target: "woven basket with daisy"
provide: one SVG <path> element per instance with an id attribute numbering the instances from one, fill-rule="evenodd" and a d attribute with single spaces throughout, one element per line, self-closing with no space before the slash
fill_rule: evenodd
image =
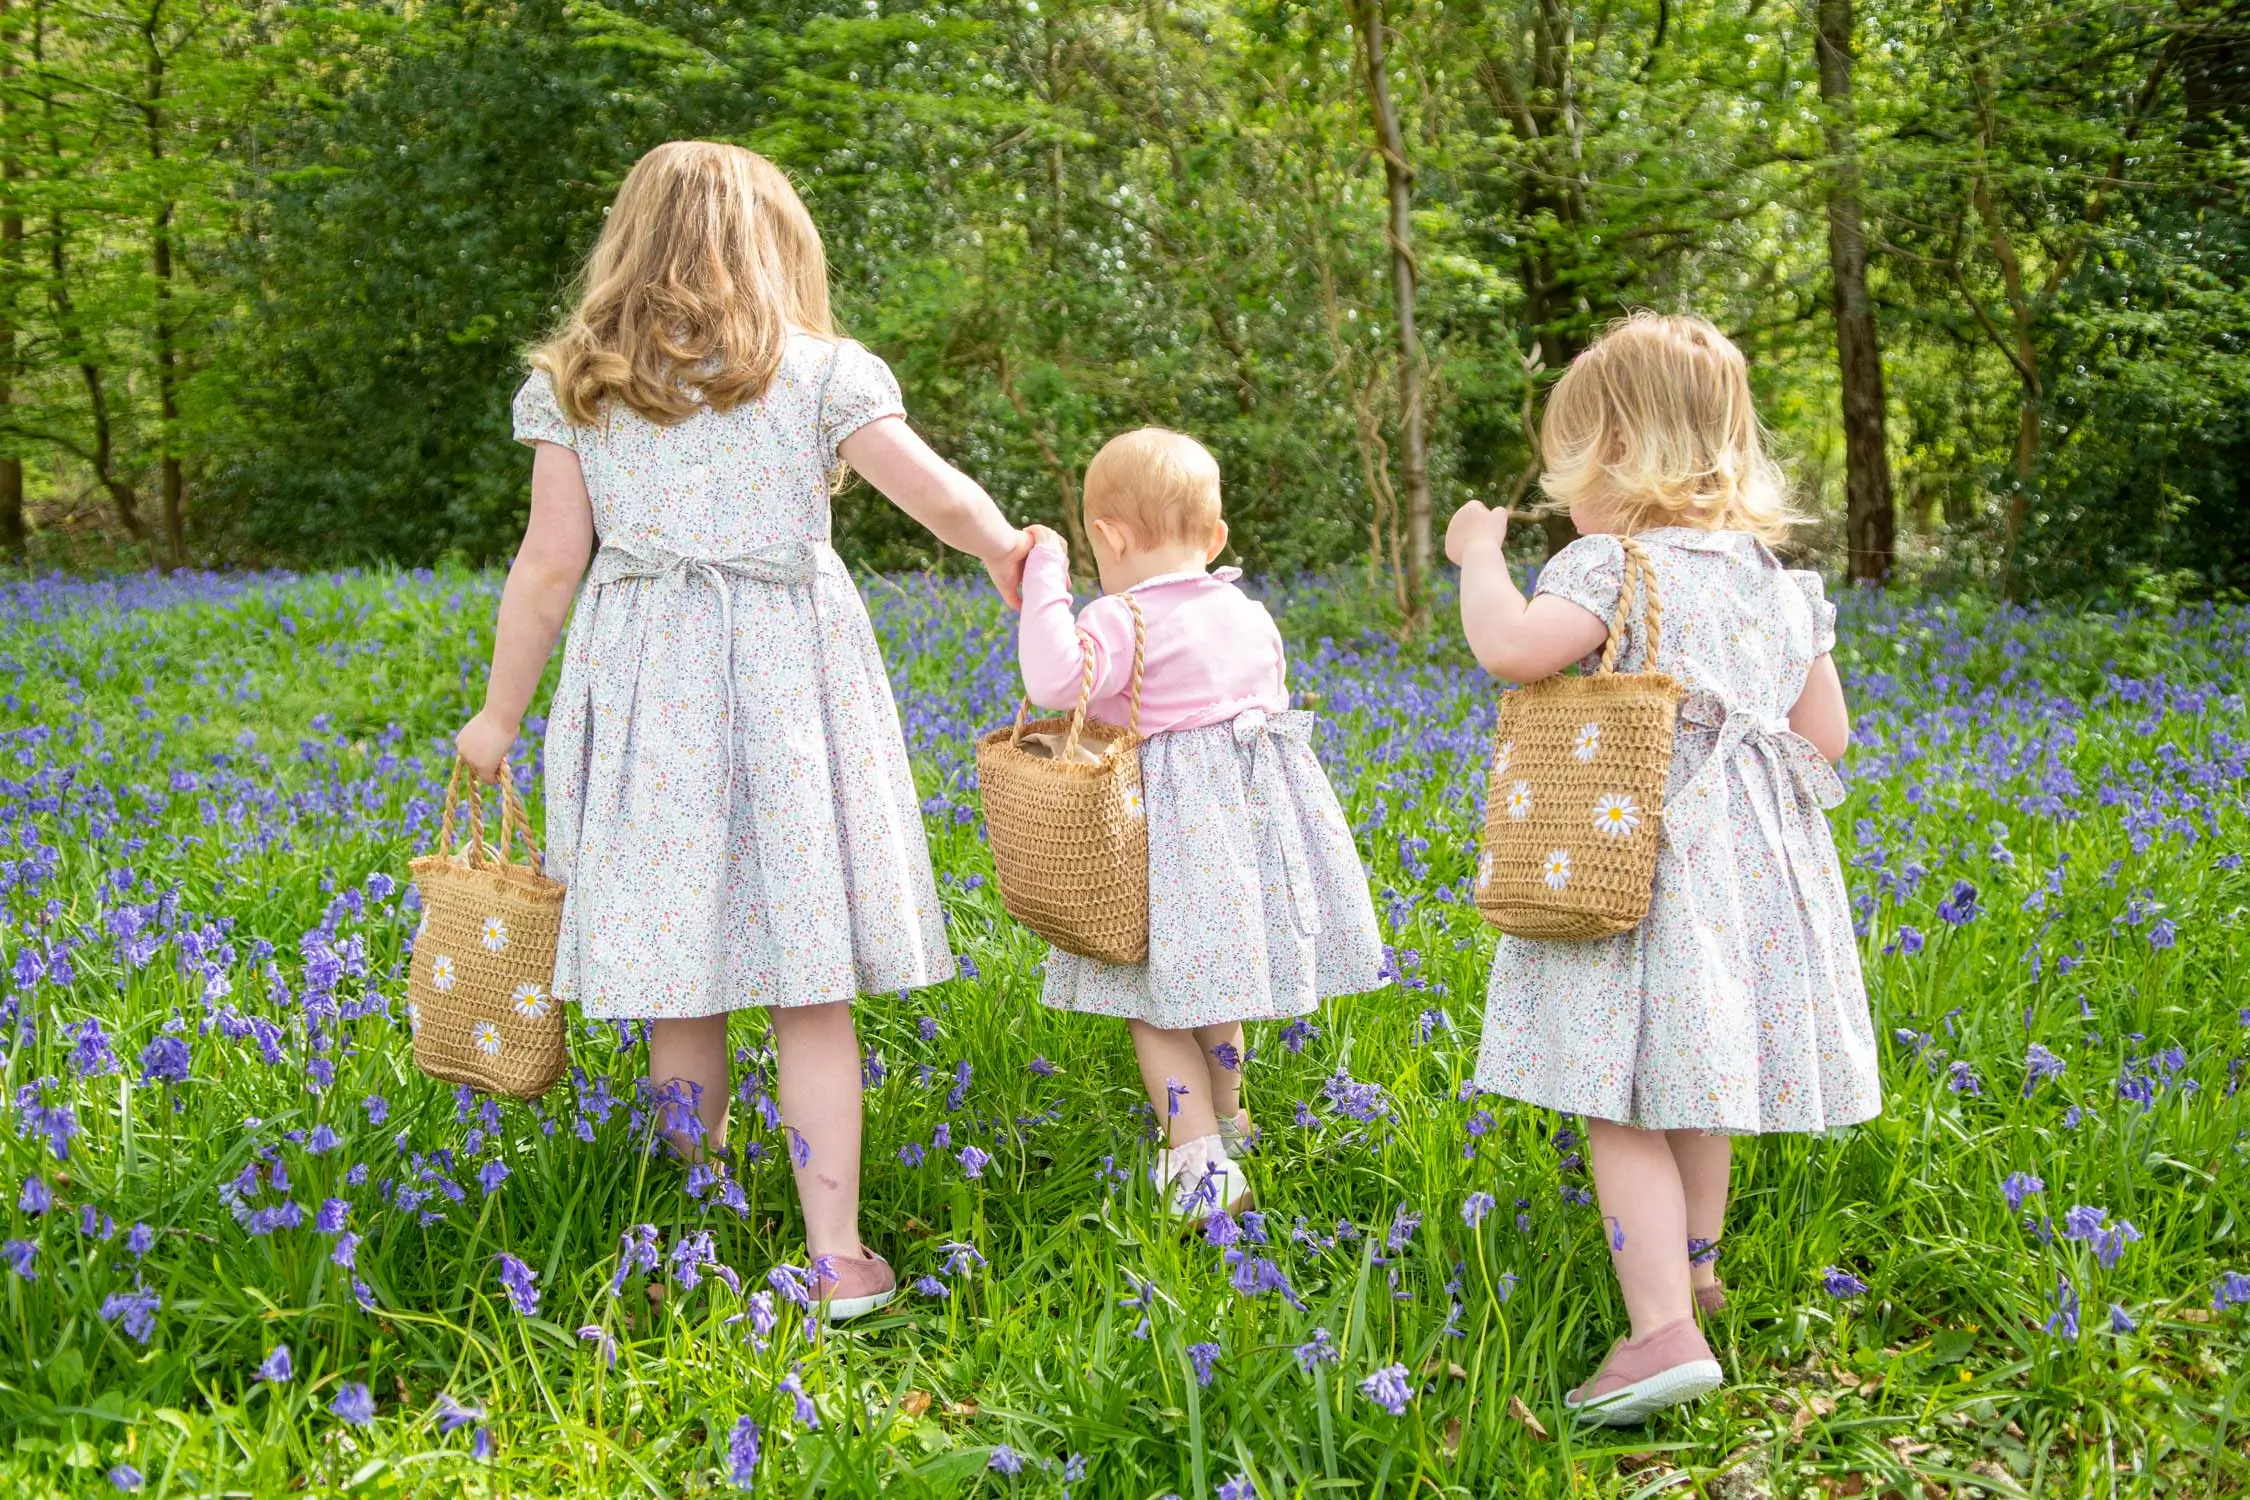
<path id="1" fill-rule="evenodd" d="M 435 1078 L 513 1097 L 532 1098 L 543 1094 L 567 1069 L 566 1021 L 551 992 L 564 886 L 544 875 L 520 801 L 505 769 L 499 780 L 501 823 L 497 848 L 485 846 L 479 783 L 457 762 L 448 786 L 436 850 L 409 865 L 424 912 L 414 943 L 406 998 L 416 1066 Z M 467 792 L 467 846 L 457 852 L 453 841 L 464 784 Z M 508 858 L 511 843 L 525 856 L 520 863 Z"/>
<path id="2" fill-rule="evenodd" d="M 1624 585 L 1596 673 L 1553 677 L 1510 692 L 1502 700 L 1488 785 L 1486 824 L 1475 899 L 1483 917 L 1514 937 L 1588 940 L 1629 931 L 1646 916 L 1652 892 L 1659 832 L 1679 704 L 1686 692 L 1677 679 L 1658 671 L 1618 673 L 1615 663 L 1637 600 L 1645 623 L 1648 664 L 1657 662 L 1662 608 L 1644 550 L 1627 538 Z"/>

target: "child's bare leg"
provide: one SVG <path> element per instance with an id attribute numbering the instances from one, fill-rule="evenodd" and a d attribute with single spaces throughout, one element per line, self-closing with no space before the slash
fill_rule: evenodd
<path id="1" fill-rule="evenodd" d="M 1728 1194 L 1731 1159 L 1731 1137 L 1690 1130 L 1674 1130 L 1665 1133 L 1683 1188 L 1686 1231 L 1691 1247 L 1697 1243 L 1714 1248 L 1720 1239 Z M 1697 1287 L 1711 1286 L 1716 1280 L 1716 1256 L 1710 1253 L 1697 1263 L 1691 1254 L 1691 1283 Z"/>
<path id="2" fill-rule="evenodd" d="M 1218 1133 L 1204 1055 L 1193 1030 L 1159 1028 L 1136 1019 L 1128 1022 L 1138 1063 L 1152 1108 L 1166 1128 L 1166 1145 L 1175 1148 Z"/>
<path id="3" fill-rule="evenodd" d="M 778 1058 L 776 1095 L 789 1135 L 787 1144 L 804 1215 L 809 1256 L 857 1257 L 860 1253 L 859 1212 L 862 1137 L 861 1060 L 848 1001 L 818 1005 L 769 1008 Z"/>
<path id="4" fill-rule="evenodd" d="M 1613 1259 L 1631 1323 L 1631 1336 L 1637 1340 L 1692 1313 L 1685 1239 L 1688 1233 L 1681 1175 L 1665 1133 L 1589 1119 L 1588 1137 L 1596 1188 Z"/>
<path id="5" fill-rule="evenodd" d="M 652 1021 L 649 1028 L 649 1079 L 659 1092 L 669 1085 L 693 1086 L 697 1093 L 697 1112 L 703 1127 L 703 1139 L 699 1142 L 687 1128 L 664 1129 L 665 1138 L 682 1158 L 698 1161 L 706 1151 L 715 1154 L 724 1149 L 730 1099 L 730 1062 L 727 1046 L 727 1015 Z"/>
<path id="6" fill-rule="evenodd" d="M 1241 1110 L 1241 1069 L 1244 1037 L 1240 1021 L 1195 1028 L 1194 1036 L 1203 1058 L 1203 1075 L 1209 1090 L 1207 1098 L 1216 1120 L 1233 1120 Z"/>

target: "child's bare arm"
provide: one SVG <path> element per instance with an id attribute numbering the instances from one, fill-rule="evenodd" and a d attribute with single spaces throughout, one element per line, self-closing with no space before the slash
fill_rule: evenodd
<path id="1" fill-rule="evenodd" d="M 493 780 L 514 741 L 589 562 L 594 542 L 592 511 L 578 456 L 568 448 L 541 441 L 535 446 L 531 511 L 526 533 L 504 584 L 484 707 L 457 735 L 457 752 L 485 781 Z"/>
<path id="2" fill-rule="evenodd" d="M 865 424 L 843 439 L 838 451 L 850 466 L 895 505 L 948 546 L 980 558 L 1009 607 L 1020 608 L 1022 569 L 1032 543 L 1027 533 L 1009 523 L 982 487 L 934 453 L 902 418 L 892 416 Z"/>
<path id="3" fill-rule="evenodd" d="M 1546 595 L 1527 600 L 1512 578 L 1503 552 L 1509 513 L 1489 510 L 1473 500 L 1455 513 L 1446 538 L 1447 555 L 1462 568 L 1461 611 L 1463 630 L 1474 655 L 1488 673 L 1507 682 L 1527 683 L 1551 676 L 1600 647 L 1607 637 L 1607 624 L 1573 602 Z"/>
<path id="4" fill-rule="evenodd" d="M 1824 653 L 1812 665 L 1805 685 L 1788 716 L 1791 730 L 1811 742 L 1830 762 L 1840 760 L 1849 746 L 1849 716 L 1838 672 L 1830 655 Z"/>

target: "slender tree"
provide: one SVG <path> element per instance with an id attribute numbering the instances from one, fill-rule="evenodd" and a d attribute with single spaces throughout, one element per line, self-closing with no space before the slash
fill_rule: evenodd
<path id="1" fill-rule="evenodd" d="M 1896 527 L 1886 433 L 1882 365 L 1874 311 L 1867 285 L 1867 253 L 1862 214 L 1861 172 L 1855 136 L 1852 96 L 1853 10 L 1851 0 L 1818 0 L 1816 42 L 1826 144 L 1828 243 L 1846 455 L 1846 529 L 1849 573 L 1857 581 L 1882 584 L 1893 570 Z"/>

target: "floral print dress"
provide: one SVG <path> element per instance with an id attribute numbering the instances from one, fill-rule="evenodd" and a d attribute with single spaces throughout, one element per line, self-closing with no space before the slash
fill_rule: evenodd
<path id="1" fill-rule="evenodd" d="M 904 411 L 890 370 L 862 346 L 794 334 L 769 388 L 758 400 L 663 427 L 621 408 L 590 428 L 567 423 L 545 372 L 534 372 L 513 401 L 516 438 L 567 446 L 580 457 L 600 543 L 571 624 L 544 748 L 548 870 L 567 884 L 553 989 L 593 1018 L 697 1018 L 748 1006 L 804 1006 L 940 983 L 954 973 L 900 722 L 866 610 L 847 569 L 830 545 L 830 482 L 840 441 L 863 425 Z"/>
<path id="2" fill-rule="evenodd" d="M 1558 1110 L 1641 1127 L 1747 1133 L 1823 1131 L 1866 1120 L 1880 1112 L 1875 1040 L 1840 864 L 1825 814 L 1844 794 L 1832 768 L 1786 722 L 1815 661 L 1834 647 L 1834 610 L 1813 573 L 1785 571 L 1761 542 L 1747 534 L 1666 528 L 1641 533 L 1664 609 L 1659 667 L 1685 684 L 1648 917 L 1631 932 L 1587 943 L 1502 937 L 1493 960 L 1476 1082 L 1482 1089 Z M 1588 536 L 1561 550 L 1539 575 L 1535 591 L 1570 600 L 1606 622 L 1616 613 L 1624 556 L 1616 537 Z M 1619 652 L 1619 670 L 1648 670 L 1643 631 L 1634 621 Z"/>

